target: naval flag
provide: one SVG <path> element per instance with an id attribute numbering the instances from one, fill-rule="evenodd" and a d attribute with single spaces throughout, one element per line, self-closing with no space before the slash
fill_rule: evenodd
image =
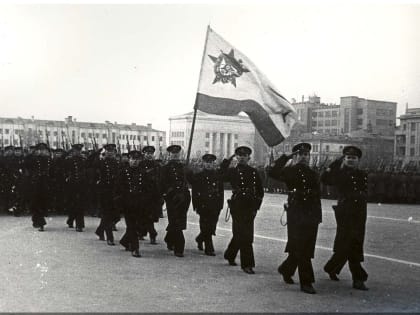
<path id="1" fill-rule="evenodd" d="M 272 146 L 279 144 L 290 135 L 290 131 L 297 118 L 295 109 L 277 90 L 273 85 L 247 57 L 208 27 L 207 35 L 195 106 L 199 110 L 211 114 L 231 116 L 244 112 L 248 115 L 267 145 Z"/>

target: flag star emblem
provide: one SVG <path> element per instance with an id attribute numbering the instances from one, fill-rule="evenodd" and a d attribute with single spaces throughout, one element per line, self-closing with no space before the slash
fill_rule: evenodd
<path id="1" fill-rule="evenodd" d="M 244 73 L 249 71 L 243 64 L 242 59 L 235 59 L 234 52 L 233 48 L 227 55 L 222 50 L 218 57 L 208 55 L 210 59 L 214 62 L 214 72 L 216 76 L 214 79 L 213 84 L 218 82 L 222 82 L 224 84 L 231 82 L 234 87 L 236 87 L 236 78 L 238 78 Z"/>

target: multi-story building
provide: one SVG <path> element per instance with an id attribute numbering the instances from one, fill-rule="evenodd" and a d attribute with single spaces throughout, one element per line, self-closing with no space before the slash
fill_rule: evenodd
<path id="1" fill-rule="evenodd" d="M 300 102 L 292 101 L 296 109 L 299 121 L 295 124 L 288 139 L 273 149 L 278 151 L 297 142 L 306 140 L 314 145 L 313 157 L 322 159 L 322 155 L 332 156 L 341 154 L 341 150 L 345 145 L 354 144 L 360 146 L 364 152 L 364 161 L 369 164 L 374 160 L 381 159 L 385 161 L 392 159 L 394 150 L 394 135 L 397 103 L 392 102 L 369 100 L 352 96 L 340 98 L 340 104 L 322 104 L 319 96 L 310 96 L 308 100 Z M 270 154 L 270 150 L 264 142 L 247 116 L 219 116 L 198 112 L 195 129 L 191 156 L 203 154 L 209 152 L 221 157 L 227 157 L 231 155 L 237 145 L 247 145 L 254 149 L 254 161 L 259 164 L 266 163 Z M 179 144 L 187 151 L 193 116 L 193 112 L 183 115 L 170 117 L 169 143 L 174 144 Z"/>
<path id="2" fill-rule="evenodd" d="M 248 116 L 224 116 L 208 114 L 197 110 L 196 121 L 194 131 L 190 157 L 193 158 L 199 157 L 206 153 L 211 153 L 220 158 L 225 158 L 231 156 L 234 152 L 236 147 L 244 145 L 251 147 L 254 152 L 252 157 L 254 161 L 259 161 L 261 157 L 263 142 Z M 187 114 L 170 117 L 169 144 L 179 144 L 184 150 L 185 154 L 188 148 L 193 118 L 193 111 Z"/>
<path id="3" fill-rule="evenodd" d="M 412 161 L 420 162 L 420 108 L 412 108 L 410 109 L 406 108 L 406 112 L 399 117 L 400 123 L 395 133 L 395 160 L 401 160 L 405 163 Z"/>
<path id="4" fill-rule="evenodd" d="M 305 132 L 317 132 L 323 134 L 337 135 L 344 134 L 348 134 L 352 132 L 361 130 L 371 134 L 382 136 L 393 136 L 395 127 L 397 103 L 393 102 L 370 100 L 361 98 L 354 96 L 340 97 L 340 105 L 332 104 L 322 104 L 319 96 L 310 96 L 307 101 L 298 102 L 293 102 L 298 114 L 299 120 L 304 126 Z"/>
<path id="5" fill-rule="evenodd" d="M 127 152 L 130 149 L 138 149 L 147 144 L 155 146 L 157 155 L 163 151 L 166 146 L 166 133 L 152 128 L 151 123 L 146 126 L 133 124 L 119 124 L 116 122 L 112 123 L 108 121 L 104 123 L 84 122 L 79 122 L 70 115 L 62 121 L 15 118 L 0 118 L 0 142 L 1 146 L 11 145 L 28 147 L 39 142 L 48 142 L 51 148 L 67 148 L 74 143 L 83 143 L 85 149 L 92 149 L 96 146 L 100 148 L 105 144 L 110 143 L 116 143 L 121 153 Z"/>
<path id="6" fill-rule="evenodd" d="M 315 163 L 318 165 L 331 162 L 335 158 L 342 156 L 342 151 L 345 146 L 350 145 L 357 145 L 363 152 L 361 163 L 362 167 L 366 167 L 375 168 L 380 165 L 389 165 L 393 160 L 394 142 L 393 137 L 382 137 L 366 133 L 362 132 L 354 132 L 352 136 L 344 135 L 334 136 L 326 134 L 321 134 L 316 132 L 312 133 L 303 133 L 299 135 L 292 135 L 279 145 L 275 147 L 275 158 L 284 153 L 289 155 L 292 151 L 292 147 L 297 143 L 302 142 L 306 142 L 310 143 L 312 147 L 311 154 L 311 163 Z"/>

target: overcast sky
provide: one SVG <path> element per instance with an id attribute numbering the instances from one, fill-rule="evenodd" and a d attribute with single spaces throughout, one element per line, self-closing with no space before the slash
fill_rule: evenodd
<path id="1" fill-rule="evenodd" d="M 101 4 L 0 4 L 0 116 L 63 120 L 66 116 L 71 115 L 81 121 L 132 123 L 142 124 L 151 123 L 156 128 L 165 130 L 169 128 L 168 117 L 192 111 L 197 86 L 206 30 L 209 23 L 214 30 L 251 59 L 287 99 L 301 100 L 302 95 L 318 94 L 325 103 L 339 103 L 341 96 L 357 96 L 365 98 L 398 102 L 398 115 L 404 112 L 406 102 L 411 107 L 420 107 L 420 4 L 341 2 L 337 4 L 316 2 L 251 4 L 220 2 L 216 5 L 206 4 L 129 4 L 123 5 Z"/>

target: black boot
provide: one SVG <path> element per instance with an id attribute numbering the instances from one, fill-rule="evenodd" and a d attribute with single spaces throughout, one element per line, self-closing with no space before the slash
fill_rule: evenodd
<path id="1" fill-rule="evenodd" d="M 359 280 L 355 280 L 354 282 L 353 280 L 353 288 L 359 290 L 367 291 L 368 289 L 365 285 L 363 281 Z"/>
<path id="2" fill-rule="evenodd" d="M 103 231 L 101 234 L 97 229 L 95 232 L 95 233 L 99 238 L 99 240 L 104 241 L 105 241 L 104 235 Z"/>
<path id="3" fill-rule="evenodd" d="M 138 249 L 137 249 L 133 251 L 132 252 L 132 256 L 137 258 L 140 257 L 141 257 L 141 256 Z"/>
<path id="4" fill-rule="evenodd" d="M 293 284 L 295 283 L 291 276 L 289 275 L 284 274 L 281 269 L 281 266 L 278 267 L 278 272 L 282 275 L 283 281 L 287 284 Z"/>
<path id="5" fill-rule="evenodd" d="M 212 240 L 210 235 L 210 238 L 206 240 L 205 239 L 204 245 L 205 243 L 205 254 L 208 256 L 214 256 L 216 255 L 215 252 Z"/>
<path id="6" fill-rule="evenodd" d="M 151 235 L 150 240 L 150 244 L 155 245 L 157 245 L 156 238 L 156 236 L 154 236 L 152 237 Z"/>
<path id="7" fill-rule="evenodd" d="M 226 254 L 226 253 L 225 251 L 224 258 L 224 259 L 228 260 L 229 265 L 232 266 L 237 266 L 236 261 L 235 263 L 235 259 L 233 259 L 229 258 Z"/>
<path id="8" fill-rule="evenodd" d="M 203 240 L 201 238 L 201 234 L 199 234 L 195 239 L 195 240 L 197 243 L 197 248 L 201 251 L 203 251 Z"/>
<path id="9" fill-rule="evenodd" d="M 309 294 L 316 294 L 316 292 L 312 285 L 313 284 L 301 284 L 301 291 L 302 291 Z"/>

